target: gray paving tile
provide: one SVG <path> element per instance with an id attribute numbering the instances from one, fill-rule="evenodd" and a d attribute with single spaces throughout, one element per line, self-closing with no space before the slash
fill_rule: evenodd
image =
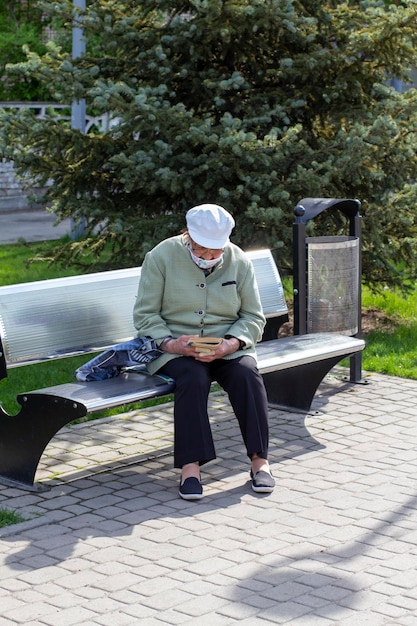
<path id="1" fill-rule="evenodd" d="M 28 521 L 0 530 L 0 624 L 86 625 L 173 624 L 283 624 L 315 626 L 408 625 L 417 622 L 417 499 L 415 478 L 417 462 L 417 382 L 373 374 L 370 384 L 353 386 L 330 376 L 321 386 L 311 415 L 291 414 L 271 408 L 271 465 L 278 484 L 274 493 L 260 498 L 250 490 L 247 462 L 236 423 L 226 397 L 220 393 L 211 395 L 210 408 L 218 459 L 204 468 L 205 499 L 195 504 L 178 499 L 178 473 L 172 467 L 172 403 L 94 423 L 61 430 L 54 439 L 37 475 L 51 490 L 37 495 L 0 485 L 0 503 L 23 513 Z"/>

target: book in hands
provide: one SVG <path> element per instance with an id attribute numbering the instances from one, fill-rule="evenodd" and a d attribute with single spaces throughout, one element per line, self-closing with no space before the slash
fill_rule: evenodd
<path id="1" fill-rule="evenodd" d="M 223 342 L 223 338 L 207 337 L 199 337 L 195 339 L 191 339 L 188 343 L 194 347 L 199 354 L 204 354 L 208 355 L 213 353 Z"/>

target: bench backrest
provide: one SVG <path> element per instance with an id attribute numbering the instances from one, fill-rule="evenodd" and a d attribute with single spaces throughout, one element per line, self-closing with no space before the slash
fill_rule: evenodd
<path id="1" fill-rule="evenodd" d="M 3 366 L 14 367 L 56 358 L 101 351 L 112 345 L 129 340 L 136 335 L 132 315 L 141 269 L 141 267 L 132 268 L 0 287 L 0 331 L 3 348 Z M 288 312 L 280 276 L 270 250 L 259 250 L 247 253 L 254 266 L 265 316 L 269 319 L 281 319 Z"/>

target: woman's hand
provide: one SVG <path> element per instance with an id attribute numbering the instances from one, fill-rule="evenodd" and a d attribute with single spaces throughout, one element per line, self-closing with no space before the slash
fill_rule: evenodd
<path id="1" fill-rule="evenodd" d="M 163 350 L 169 353 L 192 357 L 201 362 L 210 362 L 236 352 L 240 346 L 239 340 L 233 337 L 228 339 L 223 339 L 222 343 L 214 350 L 204 354 L 198 353 L 195 347 L 189 344 L 192 340 L 199 339 L 199 335 L 183 335 L 176 339 L 172 339 L 163 346 Z"/>
<path id="2" fill-rule="evenodd" d="M 196 352 L 194 347 L 190 345 L 190 341 L 198 338 L 198 335 L 183 335 L 175 339 L 171 339 L 167 342 L 163 344 L 162 350 L 171 354 L 176 354 L 185 356 L 196 357 Z"/>
<path id="3" fill-rule="evenodd" d="M 204 362 L 211 362 L 217 359 L 219 359 L 227 355 L 235 352 L 239 349 L 240 345 L 239 340 L 233 337 L 228 339 L 223 339 L 222 343 L 214 350 L 207 354 L 198 354 L 195 356 L 196 360 Z"/>

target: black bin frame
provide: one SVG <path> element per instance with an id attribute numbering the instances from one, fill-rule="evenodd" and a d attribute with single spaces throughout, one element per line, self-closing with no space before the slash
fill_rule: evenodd
<path id="1" fill-rule="evenodd" d="M 359 238 L 359 260 L 357 292 L 358 297 L 357 324 L 358 332 L 352 336 L 361 337 L 361 277 L 362 273 L 361 252 L 361 232 L 362 228 L 360 210 L 361 202 L 356 199 L 322 198 L 303 198 L 294 209 L 295 221 L 293 225 L 293 279 L 294 301 L 294 335 L 308 334 L 307 321 L 307 312 L 308 282 L 306 223 L 326 210 L 341 211 L 348 220 L 349 224 L 349 236 Z M 349 378 L 351 382 L 362 382 L 362 353 L 358 352 L 350 358 L 350 374 Z"/>

